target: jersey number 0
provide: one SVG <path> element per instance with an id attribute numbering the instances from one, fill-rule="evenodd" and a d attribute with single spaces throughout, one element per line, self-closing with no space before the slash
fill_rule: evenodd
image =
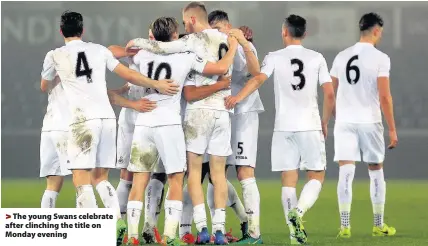
<path id="1" fill-rule="evenodd" d="M 77 56 L 77 62 L 75 70 L 76 77 L 79 77 L 86 76 L 87 82 L 88 83 L 92 83 L 92 69 L 89 67 L 85 52 L 79 52 Z M 82 66 L 83 64 L 83 68 L 82 70 Z"/>

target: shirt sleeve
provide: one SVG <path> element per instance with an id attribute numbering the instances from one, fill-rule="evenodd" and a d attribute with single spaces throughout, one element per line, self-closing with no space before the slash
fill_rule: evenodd
<path id="1" fill-rule="evenodd" d="M 319 84 L 322 85 L 325 83 L 332 82 L 331 77 L 329 73 L 327 63 L 324 57 L 321 54 L 320 68 L 319 66 L 318 76 Z"/>
<path id="2" fill-rule="evenodd" d="M 330 71 L 330 75 L 333 77 L 338 78 L 338 70 L 337 66 L 338 60 L 338 56 L 336 56 L 334 60 Z"/>
<path id="3" fill-rule="evenodd" d="M 106 48 L 105 49 L 104 54 L 105 52 L 106 65 L 109 70 L 112 71 L 118 66 L 120 62 L 114 57 L 111 51 Z"/>
<path id="4" fill-rule="evenodd" d="M 275 66 L 274 65 L 274 59 L 273 55 L 269 53 L 264 59 L 262 64 L 261 67 L 261 73 L 263 73 L 269 78 L 272 74 L 274 71 Z"/>
<path id="5" fill-rule="evenodd" d="M 43 63 L 43 66 L 41 74 L 42 79 L 46 80 L 51 81 L 55 78 L 57 72 L 56 72 L 53 59 L 53 50 L 52 50 L 47 53 Z"/>
<path id="6" fill-rule="evenodd" d="M 199 73 L 203 73 L 205 67 L 208 61 L 200 57 L 193 53 L 192 53 L 189 55 L 192 63 L 191 64 L 191 69 L 198 72 Z"/>
<path id="7" fill-rule="evenodd" d="M 184 85 L 185 86 L 196 86 L 195 76 L 195 72 L 193 71 L 191 72 L 187 75 Z"/>
<path id="8" fill-rule="evenodd" d="M 198 39 L 195 33 L 184 36 L 180 39 L 170 42 L 163 42 L 141 38 L 133 39 L 134 47 L 148 51 L 152 53 L 159 54 L 168 54 L 184 52 L 190 51 L 191 52 L 195 52 L 195 47 L 197 47 L 199 38 Z"/>
<path id="9" fill-rule="evenodd" d="M 380 66 L 379 68 L 378 77 L 389 77 L 390 73 L 390 60 L 389 56 L 385 55 L 381 60 Z"/>

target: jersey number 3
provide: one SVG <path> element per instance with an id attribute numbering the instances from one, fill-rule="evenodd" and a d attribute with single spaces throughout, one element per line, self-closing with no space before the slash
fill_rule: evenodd
<path id="1" fill-rule="evenodd" d="M 358 55 L 354 55 L 356 56 L 351 57 L 349 61 L 347 62 L 346 69 L 346 77 L 349 84 L 353 85 L 357 83 L 359 83 L 358 82 L 360 78 L 360 71 L 358 67 L 359 66 L 354 65 L 350 65 L 356 60 L 358 60 Z M 350 74 L 350 71 L 354 71 L 355 73 L 355 77 L 352 81 Z"/>
<path id="2" fill-rule="evenodd" d="M 76 77 L 79 77 L 86 76 L 87 80 L 87 83 L 92 83 L 92 69 L 90 68 L 89 67 L 85 52 L 79 52 L 77 56 L 77 62 L 75 70 Z M 83 68 L 82 70 L 82 66 L 83 64 Z"/>
<path id="3" fill-rule="evenodd" d="M 292 73 L 294 77 L 299 77 L 300 79 L 300 83 L 296 85 L 292 84 L 292 89 L 296 91 L 297 90 L 301 90 L 305 85 L 306 80 L 304 74 L 303 76 L 302 72 L 304 68 L 304 65 L 302 61 L 298 59 L 292 59 L 291 61 L 291 65 L 297 65 L 298 67 L 298 69 Z"/>
<path id="4" fill-rule="evenodd" d="M 156 69 L 153 76 L 154 65 L 154 61 L 148 63 L 148 71 L 147 73 L 148 77 L 154 80 L 159 80 L 160 72 L 161 74 L 162 70 L 165 70 L 165 78 L 163 79 L 170 79 L 172 75 L 172 73 L 171 66 L 167 63 L 160 63 L 158 67 Z M 155 90 L 157 94 L 159 91 Z"/>

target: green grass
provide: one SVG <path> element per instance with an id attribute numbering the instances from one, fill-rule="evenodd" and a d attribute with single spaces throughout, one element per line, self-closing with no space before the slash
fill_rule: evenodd
<path id="1" fill-rule="evenodd" d="M 428 245 L 428 234 L 427 230 L 428 220 L 428 181 L 388 181 L 387 186 L 387 198 L 385 222 L 397 229 L 396 237 L 380 238 L 371 237 L 372 223 L 372 212 L 369 191 L 369 182 L 365 180 L 354 182 L 352 213 L 352 238 L 347 240 L 336 239 L 339 226 L 339 218 L 337 210 L 336 181 L 330 181 L 326 182 L 319 198 L 315 205 L 304 217 L 310 245 L 340 245 L 345 244 L 351 246 L 373 246 L 382 245 L 395 246 Z M 280 181 L 258 181 L 261 197 L 261 232 L 266 245 L 281 245 L 288 244 L 288 229 L 285 223 L 281 202 L 281 188 Z M 39 207 L 42 194 L 44 190 L 44 180 L 2 180 L 2 186 L 1 195 L 3 208 Z M 57 201 L 57 207 L 73 207 L 75 203 L 75 192 L 69 179 L 65 184 L 62 192 Z M 227 228 L 233 228 L 234 234 L 239 236 L 239 222 L 230 208 L 227 212 Z M 160 216 L 159 226 L 162 232 L 163 216 Z M 239 186 L 235 182 L 238 192 L 241 192 Z"/>

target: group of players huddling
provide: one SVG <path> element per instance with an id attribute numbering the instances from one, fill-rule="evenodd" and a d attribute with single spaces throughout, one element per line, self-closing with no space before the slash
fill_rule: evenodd
<path id="1" fill-rule="evenodd" d="M 41 162 L 40 176 L 47 178 L 47 187 L 40 206 L 52 209 L 62 186 L 63 177 L 72 173 L 75 187 L 77 208 L 96 208 L 95 187 L 105 207 L 113 208 L 117 215 L 117 244 L 136 245 L 143 243 L 159 243 L 167 245 L 198 244 L 263 244 L 260 229 L 260 197 L 255 176 L 259 119 L 258 113 L 265 111 L 257 90 L 273 73 L 276 113 L 271 153 L 272 171 L 282 173 L 282 202 L 292 244 L 306 244 L 307 236 L 302 223 L 302 217 L 314 204 L 321 190 L 326 168 L 325 142 L 330 117 L 335 116 L 335 161 L 339 163 L 340 169 L 337 190 L 341 222 L 339 237 L 347 238 L 351 237 L 350 216 L 355 162 L 363 161 L 369 164 L 370 190 L 374 216 L 373 236 L 392 236 L 397 231 L 383 222 L 383 217 L 386 191 L 382 164 L 385 154 L 381 108 L 389 128 L 390 148 L 396 147 L 397 141 L 389 83 L 390 58 L 375 47 L 382 35 L 383 20 L 375 13 L 365 14 L 359 21 L 360 41 L 337 55 L 329 73 L 326 61 L 322 54 L 301 46 L 306 30 L 306 19 L 296 15 L 287 16 L 282 26 L 282 37 L 285 48 L 268 54 L 260 67 L 249 28 L 233 29 L 226 12 L 217 10 L 208 14 L 203 3 L 192 2 L 183 9 L 183 22 L 187 35 L 178 35 L 179 23 L 172 17 L 160 17 L 150 25 L 149 39 L 138 38 L 131 40 L 125 48 L 114 44 L 108 48 L 81 40 L 84 31 L 82 14 L 74 12 L 63 12 L 60 27 L 66 45 L 46 53 L 41 76 L 41 90 L 49 93 L 49 102 L 42 129 L 40 150 Z M 241 222 L 242 238 L 238 240 L 225 231 L 226 207 L 232 207 Z M 121 88 L 110 91 L 106 88 L 105 67 L 128 82 Z M 231 183 L 226 180 L 227 167 L 234 164 L 243 192 L 243 204 Z M 161 238 L 156 228 L 166 181 L 170 185 L 164 202 L 165 214 L 164 232 Z M 204 197 L 202 186 L 205 176 L 209 177 L 207 196 L 212 222 L 212 232 L 208 233 Z M 121 168 L 120 182 L 116 190 L 108 180 L 109 169 Z M 296 193 L 299 169 L 306 171 L 308 179 L 298 199 Z M 322 119 L 318 110 L 317 95 L 318 83 L 322 88 L 324 96 Z M 116 118 L 111 104 L 123 107 L 119 117 L 116 150 Z M 140 236 L 138 227 L 144 200 L 145 204 L 144 227 Z M 195 224 L 198 232 L 196 239 L 191 233 L 192 220 Z M 119 63 L 118 58 L 128 59 L 129 68 Z M 183 187 L 185 175 L 188 184 Z M 175 236 L 179 226 L 179 237 Z"/>

